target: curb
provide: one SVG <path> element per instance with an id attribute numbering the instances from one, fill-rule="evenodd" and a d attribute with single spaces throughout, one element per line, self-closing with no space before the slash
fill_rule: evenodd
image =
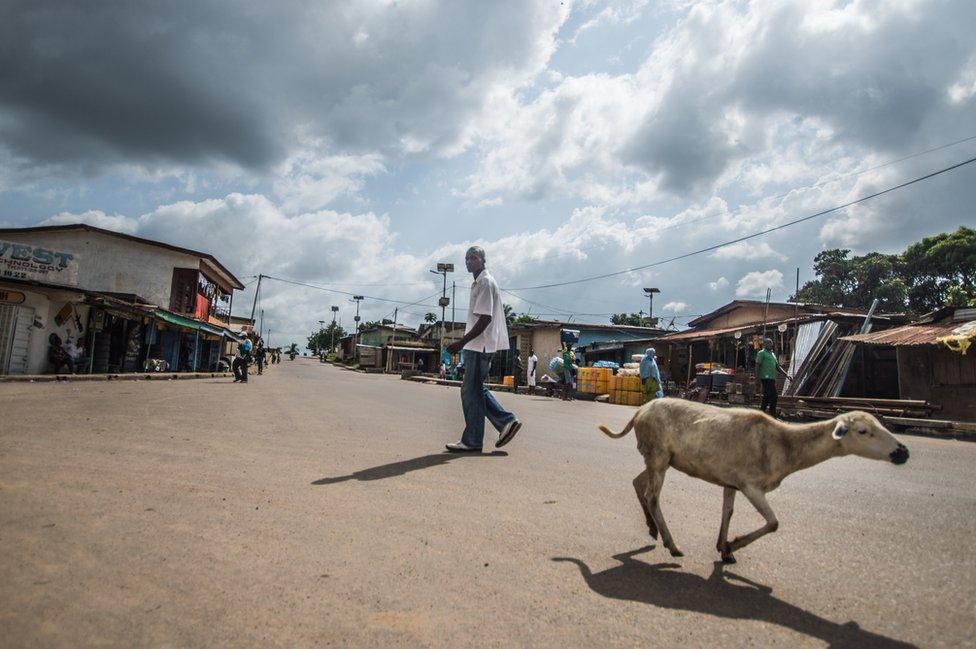
<path id="1" fill-rule="evenodd" d="M 114 381 L 163 380 L 181 380 L 211 378 L 226 378 L 234 376 L 231 372 L 184 373 L 160 372 L 156 373 L 97 374 L 68 374 L 0 376 L 0 383 L 30 383 L 63 382 Z"/>

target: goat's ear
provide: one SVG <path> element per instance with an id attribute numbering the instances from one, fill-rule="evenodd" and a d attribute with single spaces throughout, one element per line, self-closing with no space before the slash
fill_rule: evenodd
<path id="1" fill-rule="evenodd" d="M 832 437 L 836 440 L 840 440 L 848 431 L 848 427 L 846 423 L 842 420 L 838 421 L 832 433 Z"/>

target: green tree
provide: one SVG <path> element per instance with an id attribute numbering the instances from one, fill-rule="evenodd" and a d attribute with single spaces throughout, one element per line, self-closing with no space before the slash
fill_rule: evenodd
<path id="1" fill-rule="evenodd" d="M 895 312 L 904 310 L 908 287 L 902 276 L 902 261 L 898 255 L 888 255 L 874 252 L 861 256 L 850 257 L 850 249 L 831 249 L 820 252 L 815 258 L 813 267 L 818 279 L 806 282 L 797 294 L 791 297 L 791 301 L 841 306 L 850 308 L 867 309 L 873 300 L 878 298 L 880 311 Z"/>
<path id="2" fill-rule="evenodd" d="M 334 339 L 337 346 L 339 340 L 348 333 L 339 325 L 331 322 L 327 327 L 314 331 L 308 336 L 307 349 L 314 352 L 318 350 L 329 349 L 333 339 L 333 333 L 335 334 Z"/>
<path id="3" fill-rule="evenodd" d="M 642 315 L 638 313 L 632 313 L 630 314 L 624 313 L 612 314 L 610 319 L 611 323 L 617 325 L 640 326 L 644 326 L 644 321 Z"/>
<path id="4" fill-rule="evenodd" d="M 433 323 L 437 320 L 437 316 L 433 312 L 429 312 L 425 314 L 424 318 L 425 322 L 429 323 Z"/>
<path id="5" fill-rule="evenodd" d="M 955 232 L 926 237 L 908 247 L 903 254 L 904 274 L 908 292 L 908 307 L 918 313 L 931 311 L 945 304 L 967 306 L 976 303 L 976 230 L 961 225 Z"/>

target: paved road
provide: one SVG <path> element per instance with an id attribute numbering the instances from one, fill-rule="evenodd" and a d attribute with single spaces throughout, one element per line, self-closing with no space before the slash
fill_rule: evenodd
<path id="1" fill-rule="evenodd" d="M 755 646 L 972 647 L 976 636 L 976 443 L 907 437 L 913 459 L 903 467 L 855 458 L 836 459 L 789 478 L 769 500 L 782 521 L 779 532 L 738 553 L 738 565 L 722 568 L 714 548 L 721 507 L 721 490 L 671 471 L 663 495 L 663 510 L 686 557 L 676 560 L 650 543 L 629 481 L 643 467 L 632 437 L 612 441 L 595 431 L 597 421 L 620 427 L 633 413 L 628 407 L 502 394 L 501 401 L 516 410 L 526 425 L 504 454 L 459 457 L 440 453 L 443 443 L 457 438 L 461 424 L 456 389 L 355 373 L 301 359 L 283 363 L 244 387 L 228 380 L 0 385 L 0 636 L 3 646 L 160 645 L 209 647 L 234 645 L 477 646 Z M 733 533 L 760 525 L 760 517 L 740 500 L 732 524 Z"/>

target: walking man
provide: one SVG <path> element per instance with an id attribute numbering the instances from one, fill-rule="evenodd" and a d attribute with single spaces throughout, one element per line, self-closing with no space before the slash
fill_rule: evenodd
<path id="1" fill-rule="evenodd" d="M 232 367 L 235 377 L 234 382 L 246 383 L 248 380 L 248 365 L 252 359 L 251 354 L 252 344 L 249 338 L 245 338 L 238 346 L 237 353 L 232 362 Z"/>
<path id="2" fill-rule="evenodd" d="M 536 371 L 538 363 L 538 359 L 533 349 L 530 349 L 527 366 L 527 383 L 530 394 L 534 394 L 534 390 L 536 385 Z"/>
<path id="3" fill-rule="evenodd" d="M 780 366 L 773 350 L 773 340 L 766 337 L 763 341 L 763 349 L 756 354 L 756 377 L 761 382 L 762 392 L 761 410 L 773 417 L 777 417 L 777 401 L 778 397 L 776 385 L 776 374 L 777 370 L 788 376 L 787 372 Z"/>
<path id="4" fill-rule="evenodd" d="M 465 422 L 465 428 L 460 441 L 447 444 L 446 449 L 451 452 L 474 452 L 482 450 L 485 431 L 485 417 L 489 420 L 500 434 L 494 446 L 498 448 L 509 443 L 521 427 L 521 423 L 514 414 L 504 409 L 484 384 L 494 352 L 509 349 L 507 324 L 497 283 L 485 268 L 485 252 L 480 246 L 473 246 L 466 252 L 465 259 L 466 268 L 474 277 L 470 295 L 465 334 L 461 339 L 449 345 L 446 349 L 452 354 L 460 352 L 461 362 L 465 368 L 461 390 L 461 399 Z"/>
<path id="5" fill-rule="evenodd" d="M 262 376 L 266 358 L 266 351 L 264 345 L 263 340 L 259 339 L 257 345 L 254 355 L 257 364 L 258 374 Z"/>

